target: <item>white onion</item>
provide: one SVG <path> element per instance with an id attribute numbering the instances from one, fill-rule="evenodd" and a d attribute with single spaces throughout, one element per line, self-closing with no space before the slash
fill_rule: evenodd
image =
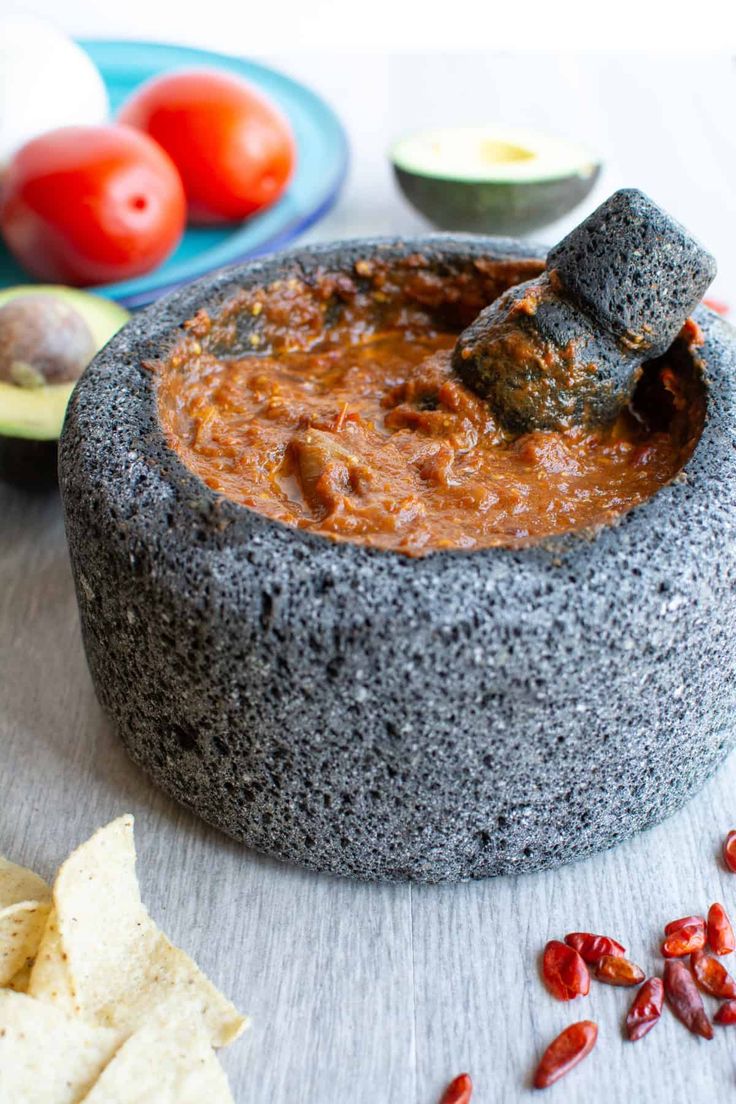
<path id="1" fill-rule="evenodd" d="M 68 125 L 92 125 L 104 122 L 108 117 L 109 103 L 102 77 L 89 56 L 73 41 L 52 25 L 34 17 L 10 16 L 0 20 L 0 175 L 4 172 L 15 151 L 32 138 L 46 131 Z"/>

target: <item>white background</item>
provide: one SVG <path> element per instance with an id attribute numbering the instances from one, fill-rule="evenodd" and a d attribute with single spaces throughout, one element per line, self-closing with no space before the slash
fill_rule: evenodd
<path id="1" fill-rule="evenodd" d="M 333 51 L 458 50 L 600 48 L 645 51 L 672 49 L 732 49 L 736 43 L 736 16 L 732 0 L 621 0 L 609 5 L 596 0 L 440 0 L 238 0 L 131 0 L 117 3 L 104 0 L 3 0 L 1 8 L 33 11 L 62 22 L 71 33 L 162 39 L 247 54 L 328 49 Z"/>

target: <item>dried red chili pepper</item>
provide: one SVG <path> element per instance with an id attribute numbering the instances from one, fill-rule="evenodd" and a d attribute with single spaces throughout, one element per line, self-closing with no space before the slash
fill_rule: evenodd
<path id="1" fill-rule="evenodd" d="M 725 955 L 731 953 L 736 947 L 736 939 L 727 913 L 721 903 L 713 903 L 709 910 L 707 928 L 708 942 L 715 955 Z"/>
<path id="2" fill-rule="evenodd" d="M 715 312 L 724 316 L 728 315 L 730 312 L 730 308 L 728 304 L 721 300 L 708 297 L 703 299 L 703 304 Z"/>
<path id="3" fill-rule="evenodd" d="M 633 986 L 638 985 L 645 979 L 645 974 L 636 964 L 621 956 L 605 955 L 599 959 L 593 970 L 594 976 L 600 981 L 617 986 Z"/>
<path id="4" fill-rule="evenodd" d="M 726 837 L 723 843 L 723 855 L 724 861 L 729 870 L 736 873 L 736 830 L 731 830 Z"/>
<path id="5" fill-rule="evenodd" d="M 543 956 L 542 971 L 544 980 L 549 990 L 557 999 L 565 1001 L 571 1000 L 580 995 L 584 996 L 589 992 L 590 982 L 589 972 L 580 954 L 573 948 L 557 940 L 552 940 L 546 944 Z"/>
<path id="6" fill-rule="evenodd" d="M 691 915 L 693 916 L 682 917 L 667 924 L 664 929 L 665 936 L 669 936 L 677 932 L 684 927 L 688 927 L 697 926 L 702 927 L 705 931 L 706 923 L 705 919 L 701 916 Z"/>
<path id="7" fill-rule="evenodd" d="M 664 974 L 664 988 L 670 1006 L 677 1017 L 692 1033 L 707 1039 L 713 1038 L 713 1030 L 704 1009 L 702 999 L 691 974 L 682 962 L 670 959 L 665 963 Z"/>
<path id="8" fill-rule="evenodd" d="M 736 1023 L 736 1000 L 729 1000 L 720 1006 L 714 1016 L 714 1022 L 723 1025 L 730 1025 Z"/>
<path id="9" fill-rule="evenodd" d="M 636 1041 L 641 1038 L 650 1031 L 660 1018 L 663 1004 L 664 988 L 661 978 L 651 977 L 646 981 L 637 994 L 630 1008 L 626 1018 L 626 1029 L 629 1040 Z"/>
<path id="10" fill-rule="evenodd" d="M 573 932 L 565 936 L 565 943 L 576 950 L 587 964 L 595 964 L 602 956 L 623 956 L 626 952 L 626 948 L 615 940 L 610 937 L 583 932 Z"/>
<path id="11" fill-rule="evenodd" d="M 472 1081 L 468 1073 L 463 1073 L 456 1077 L 447 1087 L 441 1099 L 440 1104 L 468 1104 L 471 1100 L 473 1088 Z"/>
<path id="12" fill-rule="evenodd" d="M 736 998 L 736 982 L 723 965 L 715 958 L 703 950 L 692 953 L 690 962 L 692 971 L 699 986 L 710 995 L 723 999 Z"/>
<path id="13" fill-rule="evenodd" d="M 664 940 L 661 946 L 661 954 L 668 959 L 685 956 L 703 948 L 706 941 L 706 934 L 705 927 L 693 924 L 678 928 Z"/>
<path id="14" fill-rule="evenodd" d="M 533 1083 L 535 1088 L 542 1089 L 553 1084 L 578 1064 L 592 1049 L 596 1043 L 598 1031 L 596 1023 L 590 1021 L 580 1021 L 569 1026 L 558 1035 L 546 1049 L 537 1068 Z"/>

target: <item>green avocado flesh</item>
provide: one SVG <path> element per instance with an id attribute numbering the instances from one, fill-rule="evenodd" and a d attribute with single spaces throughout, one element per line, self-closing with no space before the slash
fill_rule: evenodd
<path id="1" fill-rule="evenodd" d="M 39 440 L 55 440 L 59 437 L 68 401 L 74 386 L 73 382 L 30 388 L 24 388 L 0 382 L 0 435 Z"/>
<path id="2" fill-rule="evenodd" d="M 35 387 L 23 387 L 0 381 L 0 437 L 26 440 L 55 441 L 60 434 L 68 401 L 75 382 L 54 383 Z M 85 320 L 92 334 L 98 352 L 129 318 L 128 312 L 116 303 L 79 290 L 53 285 L 29 285 L 10 288 L 0 291 L 0 308 L 20 296 L 44 295 L 57 297 L 79 312 Z"/>
<path id="3" fill-rule="evenodd" d="M 421 132 L 410 136 L 397 143 L 391 151 L 391 159 L 399 186 L 412 205 L 441 229 L 501 234 L 524 234 L 545 226 L 568 213 L 589 194 L 600 172 L 600 161 L 584 147 L 552 137 L 525 131 L 468 127 Z"/>

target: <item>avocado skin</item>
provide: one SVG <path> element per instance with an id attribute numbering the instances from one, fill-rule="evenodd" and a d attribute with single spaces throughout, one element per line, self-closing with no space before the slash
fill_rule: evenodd
<path id="1" fill-rule="evenodd" d="M 394 172 L 402 193 L 416 209 L 442 230 L 511 235 L 520 235 L 535 231 L 566 215 L 588 196 L 600 175 L 600 165 L 595 166 L 589 174 L 584 176 L 577 174 L 562 178 L 536 181 L 461 181 L 413 173 L 395 164 Z"/>
<path id="2" fill-rule="evenodd" d="M 28 490 L 50 490 L 57 487 L 58 440 L 38 440 L 0 435 L 0 480 Z"/>

